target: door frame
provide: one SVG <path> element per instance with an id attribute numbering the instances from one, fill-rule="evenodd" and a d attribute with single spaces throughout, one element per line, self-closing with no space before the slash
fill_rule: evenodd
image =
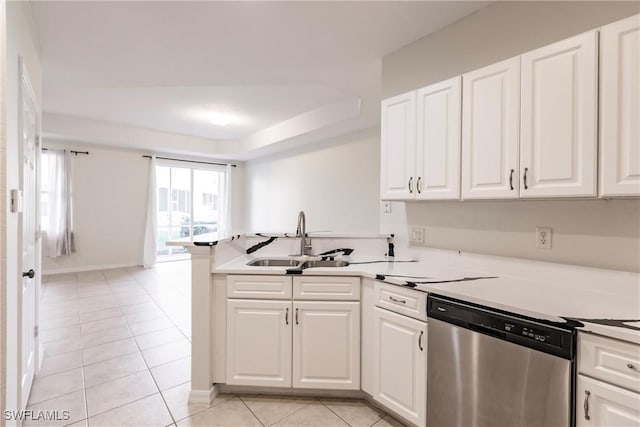
<path id="1" fill-rule="evenodd" d="M 22 112 L 22 104 L 25 96 L 29 96 L 34 107 L 36 115 L 36 151 L 35 156 L 36 160 L 35 217 L 36 222 L 35 259 L 35 267 L 36 275 L 34 279 L 34 326 L 39 327 L 39 306 L 41 291 L 41 269 L 40 206 L 40 167 L 41 133 L 41 108 L 32 86 L 29 72 L 23 58 L 19 55 L 18 60 L 18 135 L 19 183 L 19 188 L 22 192 L 24 187 L 23 176 L 23 168 L 24 142 L 21 135 L 24 119 Z M 15 350 L 15 370 L 7 368 L 7 375 L 16 375 L 15 382 L 18 389 L 18 408 L 23 410 L 28 402 L 22 401 L 22 389 L 21 385 L 22 371 L 22 352 L 23 344 L 22 327 L 23 323 L 22 278 L 21 274 L 23 270 L 22 257 L 23 243 L 22 239 L 23 221 L 23 213 L 18 212 L 18 237 L 17 241 L 18 265 L 16 280 L 16 294 L 17 298 L 15 324 L 9 322 L 6 330 L 16 332 L 17 346 Z M 34 336 L 34 378 L 41 366 L 43 357 L 39 336 Z"/>

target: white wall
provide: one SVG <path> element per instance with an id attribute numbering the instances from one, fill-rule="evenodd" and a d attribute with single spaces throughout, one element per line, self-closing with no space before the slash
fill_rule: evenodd
<path id="1" fill-rule="evenodd" d="M 43 268 L 45 273 L 64 270 L 86 269 L 94 267 L 98 269 L 104 266 L 133 265 L 141 264 L 142 251 L 146 216 L 149 159 L 142 157 L 140 153 L 75 146 L 74 150 L 89 151 L 89 155 L 72 156 L 73 177 L 72 181 L 75 254 L 54 258 L 43 257 Z M 63 144 L 54 144 L 45 141 L 45 146 L 53 148 L 68 148 Z"/>
<path id="2" fill-rule="evenodd" d="M 274 231 L 295 232 L 298 211 L 305 210 L 308 231 L 379 232 L 379 190 L 380 130 L 377 128 L 359 132 L 277 155 L 248 162 L 245 171 L 246 199 L 246 230 L 259 232 Z"/>
<path id="3" fill-rule="evenodd" d="M 43 257 L 43 270 L 45 274 L 54 272 L 87 270 L 141 264 L 146 216 L 149 159 L 142 157 L 142 153 L 75 143 L 45 141 L 45 147 L 71 149 L 79 151 L 89 151 L 89 155 L 72 156 L 73 177 L 72 181 L 73 195 L 74 233 L 76 252 L 70 255 L 56 258 Z M 232 222 L 242 228 L 242 196 L 243 179 L 240 165 L 240 172 L 235 174 L 232 205 Z"/>
<path id="4" fill-rule="evenodd" d="M 6 183 L 5 191 L 20 188 L 20 174 L 19 123 L 18 119 L 20 78 L 18 62 L 18 58 L 22 57 L 27 68 L 37 101 L 41 103 L 41 92 L 42 72 L 38 44 L 30 4 L 26 2 L 9 1 L 6 5 L 6 57 L 4 83 L 6 131 Z M 6 272 L 6 301 L 2 311 L 4 320 L 5 336 L 4 348 L 6 359 L 6 408 L 17 409 L 20 404 L 20 389 L 18 377 L 20 351 L 19 340 L 19 309 L 21 302 L 19 293 L 22 269 L 20 216 L 16 213 L 11 213 L 6 211 L 6 222 L 5 249 L 6 259 L 0 269 Z M 1 26 L 0 31 L 4 31 L 5 26 Z"/>
<path id="5" fill-rule="evenodd" d="M 425 241 L 427 246 L 477 252 L 640 272 L 640 200 L 633 200 L 536 201 L 444 202 L 393 203 L 394 213 L 381 217 L 381 230 L 400 233 L 410 224 L 422 226 L 426 229 Z M 443 80 L 637 13 L 640 9 L 639 2 L 497 2 L 433 34 L 382 58 L 382 93 L 387 97 Z M 535 225 L 553 227 L 553 250 L 535 248 Z"/>

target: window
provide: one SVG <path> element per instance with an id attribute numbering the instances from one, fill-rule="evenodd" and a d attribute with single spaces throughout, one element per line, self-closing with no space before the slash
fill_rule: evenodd
<path id="1" fill-rule="evenodd" d="M 187 252 L 184 247 L 165 247 L 165 241 L 181 238 L 190 237 L 206 233 L 214 233 L 218 231 L 220 215 L 218 201 L 223 193 L 226 176 L 225 172 L 219 169 L 208 169 L 180 167 L 171 164 L 156 166 L 156 179 L 158 195 L 157 214 L 157 254 L 160 260 Z"/>
<path id="2" fill-rule="evenodd" d="M 41 156 L 40 183 L 41 181 L 40 188 L 41 188 L 40 195 L 40 216 L 41 230 L 46 232 L 49 222 L 49 157 L 47 152 L 43 152 Z"/>

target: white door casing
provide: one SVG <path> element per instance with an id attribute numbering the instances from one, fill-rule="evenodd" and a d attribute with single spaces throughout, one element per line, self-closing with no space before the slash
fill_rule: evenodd
<path id="1" fill-rule="evenodd" d="M 293 307 L 293 387 L 305 388 L 360 390 L 360 302 L 302 301 L 295 301 Z"/>
<path id="2" fill-rule="evenodd" d="M 381 199 L 396 200 L 414 198 L 415 183 L 416 179 L 415 173 L 416 125 L 416 92 L 412 91 L 382 101 L 381 106 Z"/>
<path id="3" fill-rule="evenodd" d="M 453 78 L 417 90 L 417 156 L 415 194 L 417 200 L 442 199 L 460 199 L 460 134 L 461 112 L 461 76 Z"/>
<path id="4" fill-rule="evenodd" d="M 640 102 L 640 15 L 636 15 L 602 27 L 600 41 L 600 195 L 604 197 L 615 196 L 640 196 Z"/>
<path id="5" fill-rule="evenodd" d="M 524 54 L 521 58 L 521 144 L 520 156 L 521 182 L 520 197 L 592 197 L 596 196 L 597 156 L 597 53 L 598 31 L 591 31 Z"/>
<path id="6" fill-rule="evenodd" d="M 462 154 L 462 199 L 490 199 L 519 198 L 519 182 L 520 82 L 520 57 L 515 57 L 471 72 L 463 75 Z"/>
<path id="7" fill-rule="evenodd" d="M 20 329 L 21 333 L 21 374 L 22 408 L 26 406 L 36 370 L 37 352 L 36 322 L 37 300 L 37 278 L 36 274 L 39 264 L 37 257 L 38 231 L 37 220 L 38 204 L 37 172 L 39 147 L 39 111 L 25 66 L 20 62 L 21 75 L 20 94 L 20 147 L 22 155 L 21 174 L 22 211 L 20 218 L 22 233 L 22 276 L 20 297 L 21 301 Z"/>

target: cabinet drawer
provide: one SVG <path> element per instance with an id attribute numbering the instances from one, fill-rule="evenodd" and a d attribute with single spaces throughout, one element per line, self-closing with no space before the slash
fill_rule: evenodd
<path id="1" fill-rule="evenodd" d="M 578 339 L 578 372 L 584 374 L 640 393 L 640 346 L 635 344 L 584 333 L 580 333 Z"/>
<path id="2" fill-rule="evenodd" d="M 284 276 L 254 275 L 229 275 L 227 278 L 227 298 L 262 299 L 290 299 L 292 295 L 292 278 Z"/>
<path id="3" fill-rule="evenodd" d="M 376 282 L 375 287 L 376 305 L 383 308 L 415 318 L 423 321 L 426 320 L 426 293 L 419 292 L 393 285 Z"/>
<path id="4" fill-rule="evenodd" d="M 294 299 L 303 300 L 360 300 L 360 277 L 315 276 L 307 276 L 305 277 L 293 277 L 293 295 Z"/>

